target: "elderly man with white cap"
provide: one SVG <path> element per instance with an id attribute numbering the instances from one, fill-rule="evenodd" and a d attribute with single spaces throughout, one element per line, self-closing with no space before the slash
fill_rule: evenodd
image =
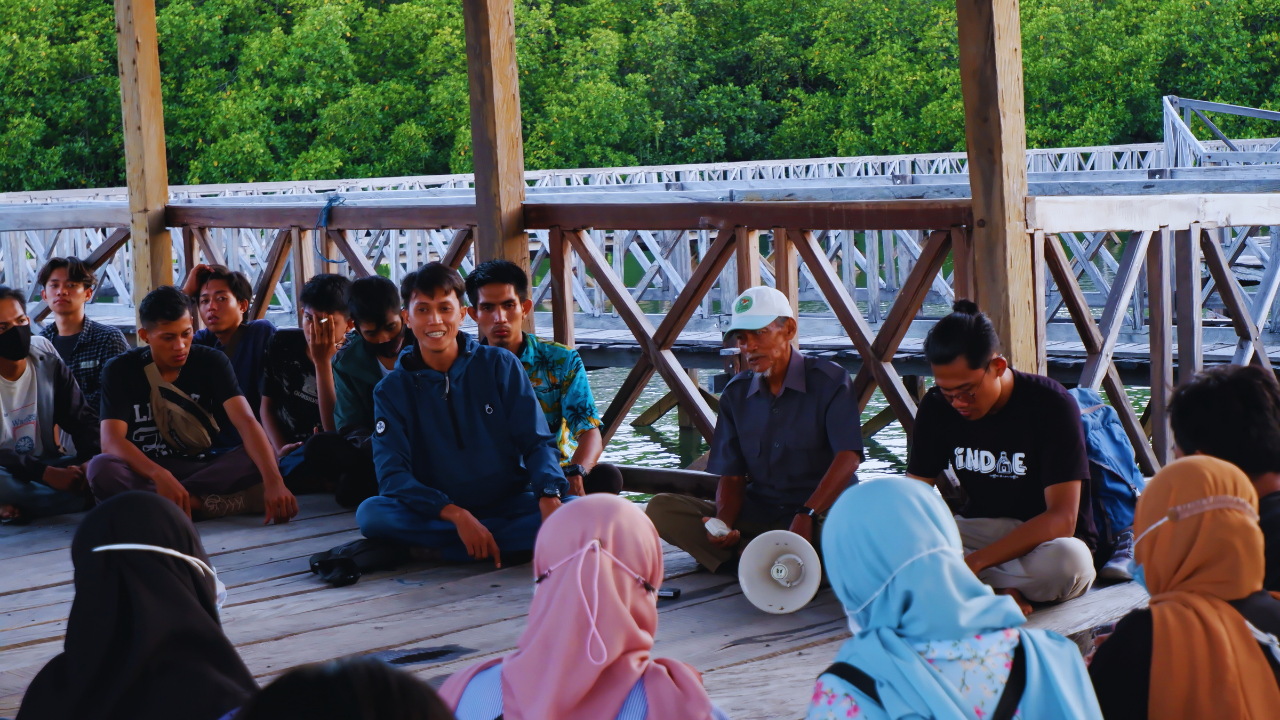
<path id="1" fill-rule="evenodd" d="M 715 503 L 681 495 L 661 494 L 651 499 L 646 511 L 664 540 L 688 552 L 711 572 L 735 573 L 739 555 L 752 538 L 770 530 L 786 528 L 817 544 L 821 519 L 837 498 L 853 481 L 862 457 L 859 408 L 848 372 L 835 363 L 803 355 L 790 345 L 797 334 L 797 322 L 786 296 L 769 287 L 752 287 L 741 294 L 733 304 L 731 321 L 725 335 L 736 343 L 748 369 L 731 379 L 721 395 L 719 420 L 711 444 L 708 471 L 720 475 Z M 715 517 L 729 528 L 728 535 L 709 531 L 705 523 Z"/>

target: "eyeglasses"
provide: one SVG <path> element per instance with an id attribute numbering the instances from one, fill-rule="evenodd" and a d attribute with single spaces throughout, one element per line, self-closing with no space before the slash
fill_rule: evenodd
<path id="1" fill-rule="evenodd" d="M 976 401 L 976 397 L 974 393 L 970 391 L 964 391 L 948 392 L 939 387 L 938 391 L 948 403 L 954 406 L 958 403 L 964 405 L 971 405 Z M 983 378 L 989 373 L 990 367 L 990 362 L 997 358 L 992 358 L 983 371 Z M 977 382 L 980 384 L 981 380 Z"/>

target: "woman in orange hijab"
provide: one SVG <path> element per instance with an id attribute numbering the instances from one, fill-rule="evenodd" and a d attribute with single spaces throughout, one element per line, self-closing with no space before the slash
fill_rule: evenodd
<path id="1" fill-rule="evenodd" d="M 1174 461 L 1157 474 L 1138 501 L 1135 523 L 1135 559 L 1140 565 L 1137 579 L 1144 581 L 1151 596 L 1150 607 L 1128 614 L 1098 650 L 1089 669 L 1105 718 L 1202 719 L 1262 720 L 1280 715 L 1280 600 L 1263 591 L 1264 543 L 1258 524 L 1256 491 L 1242 471 L 1225 461 L 1198 455 Z"/>

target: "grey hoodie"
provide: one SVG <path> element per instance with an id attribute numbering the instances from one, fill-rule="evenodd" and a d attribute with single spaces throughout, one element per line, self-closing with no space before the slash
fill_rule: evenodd
<path id="1" fill-rule="evenodd" d="M 74 465 L 86 462 L 101 451 L 97 413 L 86 404 L 76 381 L 50 341 L 40 336 L 33 336 L 27 361 L 32 364 L 37 384 L 37 415 L 44 454 L 39 457 L 17 453 L 10 449 L 0 449 L 0 465 L 17 480 L 27 482 L 40 479 L 48 465 L 57 463 L 63 456 L 55 438 L 54 425 L 71 435 L 77 453 Z"/>

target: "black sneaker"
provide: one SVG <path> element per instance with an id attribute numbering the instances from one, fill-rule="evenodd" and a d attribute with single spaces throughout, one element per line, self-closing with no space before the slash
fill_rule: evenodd
<path id="1" fill-rule="evenodd" d="M 1121 533 L 1117 541 L 1116 549 L 1112 557 L 1098 573 L 1098 579 L 1113 581 L 1133 581 L 1133 567 L 1134 563 L 1133 550 L 1134 537 L 1131 529 Z"/>

